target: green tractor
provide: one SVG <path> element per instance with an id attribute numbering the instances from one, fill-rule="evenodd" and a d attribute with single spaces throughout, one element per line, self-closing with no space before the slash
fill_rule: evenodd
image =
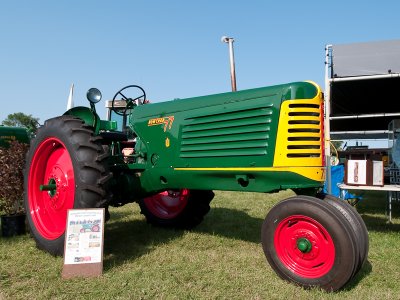
<path id="1" fill-rule="evenodd" d="M 159 226 L 190 229 L 201 223 L 208 212 L 214 195 L 213 190 L 243 191 L 269 193 L 287 189 L 295 190 L 296 196 L 283 200 L 270 210 L 261 228 L 261 242 L 268 262 L 280 277 L 303 287 L 318 287 L 330 291 L 341 289 L 361 268 L 368 255 L 368 235 L 364 222 L 355 209 L 343 201 L 320 192 L 325 180 L 325 174 L 323 94 L 319 86 L 312 82 L 296 82 L 287 84 L 184 99 L 177 99 L 160 103 L 148 103 L 144 89 L 134 84 L 118 90 L 110 102 L 109 120 L 101 120 L 95 110 L 95 103 L 101 100 L 101 92 L 93 87 L 86 93 L 91 107 L 74 107 L 60 116 L 47 120 L 31 142 L 25 173 L 25 202 L 29 226 L 38 247 L 54 255 L 63 255 L 67 210 L 74 208 L 105 208 L 107 219 L 109 206 L 119 206 L 136 201 L 148 222 Z"/>
<path id="2" fill-rule="evenodd" d="M 19 141 L 17 142 L 28 144 L 30 139 L 27 129 L 20 127 L 15 127 L 0 125 L 0 147 L 9 147 L 10 143 L 14 141 Z"/>

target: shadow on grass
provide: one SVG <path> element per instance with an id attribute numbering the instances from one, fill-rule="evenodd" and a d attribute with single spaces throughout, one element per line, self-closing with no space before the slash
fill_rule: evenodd
<path id="1" fill-rule="evenodd" d="M 383 215 L 372 215 L 362 214 L 362 218 L 364 221 L 367 227 L 368 231 L 387 233 L 394 232 L 399 232 L 400 230 L 400 224 L 394 223 L 389 223 L 387 217 Z"/>
<path id="2" fill-rule="evenodd" d="M 364 213 L 383 214 L 387 211 L 388 199 L 388 193 L 380 191 L 381 192 L 373 191 L 365 191 L 361 199 L 356 206 L 360 213 Z M 400 202 L 393 200 L 392 203 L 392 214 L 396 215 L 400 218 Z"/>
<path id="3" fill-rule="evenodd" d="M 117 211 L 112 214 L 112 221 L 106 225 L 105 229 L 104 258 L 104 269 L 106 270 L 122 264 L 126 261 L 137 258 L 150 252 L 158 245 L 170 242 L 184 234 L 185 230 L 163 228 L 150 225 L 144 220 L 124 220 L 125 217 L 129 216 L 129 212 L 119 212 Z M 220 236 L 255 243 L 260 243 L 260 230 L 263 219 L 252 217 L 242 211 L 224 208 L 213 208 L 200 225 L 192 230 L 194 232 Z"/>
<path id="4" fill-rule="evenodd" d="M 123 212 L 114 212 L 111 216 L 113 221 L 107 224 L 105 232 L 104 269 L 109 270 L 126 262 L 146 254 L 154 250 L 159 245 L 171 242 L 185 234 L 185 230 L 169 229 L 153 226 L 149 224 L 144 220 L 124 220 L 131 213 L 122 211 Z M 191 231 L 194 232 L 249 242 L 261 245 L 261 240 L 260 231 L 263 219 L 253 217 L 243 211 L 234 209 L 222 208 L 213 208 L 205 217 L 204 222 Z M 347 284 L 342 290 L 349 291 L 355 288 L 363 278 L 367 276 L 372 270 L 372 266 L 367 260 L 361 269 Z M 375 224 L 380 224 L 383 222 L 377 216 L 376 219 L 367 215 L 363 217 L 369 230 L 376 230 L 387 231 L 388 229 Z M 396 225 L 389 230 L 396 230 L 400 229 L 400 225 Z M 395 224 L 385 224 L 391 226 Z"/>
<path id="5" fill-rule="evenodd" d="M 137 258 L 153 250 L 156 246 L 170 241 L 181 236 L 185 232 L 181 230 L 170 230 L 151 226 L 144 221 L 131 221 L 117 220 L 107 225 L 105 230 L 104 257 L 104 269 L 106 270 L 122 264 L 126 261 Z"/>
<path id="6" fill-rule="evenodd" d="M 260 243 L 261 239 L 260 232 L 263 219 L 253 217 L 241 210 L 222 208 L 213 208 L 202 224 L 195 229 L 195 231 L 207 234 L 216 235 L 233 239 L 254 243 Z"/>
<path id="7" fill-rule="evenodd" d="M 382 192 L 368 191 L 370 192 L 365 192 L 364 198 L 357 204 L 356 208 L 362 217 L 369 231 L 380 232 L 395 232 L 400 230 L 400 224 L 398 224 L 398 220 L 400 217 L 400 201 L 392 201 L 392 223 L 389 223 L 389 220 L 387 206 L 388 205 L 387 198 L 387 194 Z"/>
<path id="8" fill-rule="evenodd" d="M 364 278 L 368 276 L 372 271 L 372 266 L 368 260 L 367 260 L 362 267 L 358 273 L 346 284 L 342 290 L 343 291 L 349 291 L 357 287 L 362 280 Z"/>

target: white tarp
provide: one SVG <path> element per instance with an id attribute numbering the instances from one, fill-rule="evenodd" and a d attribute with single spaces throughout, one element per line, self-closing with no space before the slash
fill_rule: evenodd
<path id="1" fill-rule="evenodd" d="M 385 41 L 333 45 L 332 48 L 332 65 L 333 77 L 345 77 L 371 75 L 381 75 L 393 73 L 400 73 L 400 40 L 391 40 Z"/>

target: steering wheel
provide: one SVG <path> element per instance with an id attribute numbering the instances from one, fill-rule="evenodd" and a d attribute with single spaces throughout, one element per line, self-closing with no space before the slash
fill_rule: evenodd
<path id="1" fill-rule="evenodd" d="M 139 86 L 135 85 L 128 85 L 119 90 L 114 96 L 112 100 L 111 109 L 117 114 L 123 116 L 127 115 L 127 111 L 138 105 L 142 105 L 142 104 L 146 103 L 146 94 L 143 88 Z M 126 105 L 123 109 L 120 107 L 116 107 L 115 105 L 115 101 L 118 95 L 119 95 L 123 98 L 122 99 L 126 101 Z M 126 92 L 127 91 L 124 91 L 130 89 L 138 89 L 137 93 L 138 97 L 132 98 L 125 96 Z"/>

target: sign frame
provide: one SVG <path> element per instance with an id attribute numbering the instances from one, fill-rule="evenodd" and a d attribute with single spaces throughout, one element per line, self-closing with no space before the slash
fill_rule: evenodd
<path id="1" fill-rule="evenodd" d="M 76 277 L 96 277 L 102 275 L 103 267 L 104 234 L 105 212 L 105 208 L 88 208 L 86 209 L 69 209 L 67 212 L 67 220 L 65 233 L 64 250 L 64 261 L 62 273 L 62 278 L 65 279 Z"/>

